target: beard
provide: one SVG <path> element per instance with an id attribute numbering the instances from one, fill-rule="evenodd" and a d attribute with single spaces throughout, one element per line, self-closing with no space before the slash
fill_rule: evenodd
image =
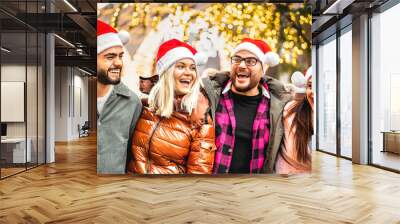
<path id="1" fill-rule="evenodd" d="M 116 85 L 120 83 L 121 72 L 121 68 L 114 68 L 112 67 L 107 70 L 101 69 L 97 72 L 97 80 L 101 83 L 105 85 Z M 108 76 L 108 73 L 113 69 L 120 69 L 120 74 L 118 78 L 117 79 L 113 79 Z"/>
<path id="2" fill-rule="evenodd" d="M 235 88 L 236 91 L 241 92 L 247 92 L 252 89 L 259 85 L 260 79 L 257 79 L 256 75 L 255 75 L 250 72 L 248 73 L 249 77 L 249 81 L 247 85 L 245 86 L 239 84 L 237 80 L 238 72 L 235 71 L 232 75 L 232 83 Z"/>

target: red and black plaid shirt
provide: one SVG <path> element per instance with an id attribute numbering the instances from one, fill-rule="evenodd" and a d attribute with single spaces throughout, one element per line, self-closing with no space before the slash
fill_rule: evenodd
<path id="1" fill-rule="evenodd" d="M 222 93 L 217 108 L 215 117 L 216 121 L 216 142 L 217 150 L 215 156 L 214 169 L 213 173 L 228 173 L 230 168 L 235 142 L 235 137 L 236 121 L 233 108 L 233 100 L 229 93 L 232 84 L 229 80 Z M 263 79 L 260 84 L 263 96 L 258 106 L 255 118 L 253 123 L 252 140 L 252 155 L 250 163 L 250 173 L 260 173 L 263 169 L 267 146 L 268 146 L 270 130 L 269 107 L 270 97 L 268 85 Z"/>

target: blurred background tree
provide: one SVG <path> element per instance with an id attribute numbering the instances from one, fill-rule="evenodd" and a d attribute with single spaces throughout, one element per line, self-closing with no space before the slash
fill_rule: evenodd
<path id="1" fill-rule="evenodd" d="M 171 38 L 176 38 L 188 42 L 209 58 L 206 65 L 200 68 L 201 72 L 206 68 L 214 68 L 218 70 L 228 70 L 230 66 L 230 54 L 235 46 L 245 37 L 261 39 L 267 42 L 280 57 L 280 64 L 268 70 L 268 74 L 287 82 L 294 71 L 305 71 L 311 64 L 311 26 L 312 18 L 310 5 L 300 3 L 284 4 L 258 3 L 185 3 L 181 4 L 175 3 L 164 4 L 158 3 L 111 3 L 107 4 L 99 4 L 98 11 L 98 18 L 109 23 L 119 30 L 127 30 L 130 35 L 130 42 L 125 46 L 134 61 L 135 73 L 154 73 L 154 57 L 160 43 Z"/>

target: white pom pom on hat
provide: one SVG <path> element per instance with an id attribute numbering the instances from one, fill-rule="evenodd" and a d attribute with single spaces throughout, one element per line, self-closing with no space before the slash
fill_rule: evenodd
<path id="1" fill-rule="evenodd" d="M 312 76 L 312 67 L 310 66 L 306 71 L 306 75 L 298 71 L 294 72 L 291 77 L 291 81 L 292 83 L 295 87 L 295 92 L 298 93 L 304 93 L 306 92 L 307 84 L 308 79 Z"/>
<path id="2" fill-rule="evenodd" d="M 206 64 L 208 60 L 208 56 L 204 53 L 200 52 L 197 52 L 194 56 L 196 63 L 199 66 L 204 65 Z"/>
<path id="3" fill-rule="evenodd" d="M 292 84 L 295 86 L 295 89 L 294 89 L 296 93 L 305 93 L 306 91 L 306 86 L 307 80 L 303 73 L 297 71 L 292 74 L 291 79 Z"/>
<path id="4" fill-rule="evenodd" d="M 271 51 L 269 52 L 265 55 L 265 59 L 264 61 L 268 66 L 273 67 L 279 64 L 280 59 L 278 54 L 274 52 Z"/>
<path id="5" fill-rule="evenodd" d="M 128 43 L 129 43 L 130 39 L 130 35 L 129 32 L 125 31 L 126 30 L 122 30 L 118 32 L 118 35 L 121 40 L 122 44 L 125 45 Z"/>

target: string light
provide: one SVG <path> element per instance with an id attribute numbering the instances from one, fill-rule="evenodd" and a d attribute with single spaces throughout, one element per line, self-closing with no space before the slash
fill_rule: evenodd
<path id="1" fill-rule="evenodd" d="M 307 37 L 307 29 L 310 29 L 312 21 L 311 12 L 302 4 L 238 3 L 211 3 L 198 8 L 199 4 L 193 3 L 180 4 L 176 3 L 161 4 L 161 3 L 125 3 L 121 4 L 114 4 L 102 9 L 98 17 L 108 18 L 112 26 L 117 27 L 126 26 L 121 28 L 130 31 L 139 28 L 144 28 L 144 32 L 151 30 L 157 31 L 157 25 L 170 14 L 174 18 L 180 18 L 175 22 L 184 28 L 183 40 L 188 40 L 190 36 L 190 24 L 199 19 L 203 20 L 209 28 L 213 26 L 217 28 L 218 32 L 225 40 L 225 44 L 224 48 L 226 55 L 229 55 L 229 51 L 240 42 L 243 38 L 248 36 L 252 38 L 265 40 L 271 47 L 273 51 L 277 52 L 281 58 L 281 62 L 294 66 L 298 65 L 300 56 L 310 57 L 311 51 L 311 45 L 310 41 L 311 37 Z"/>

